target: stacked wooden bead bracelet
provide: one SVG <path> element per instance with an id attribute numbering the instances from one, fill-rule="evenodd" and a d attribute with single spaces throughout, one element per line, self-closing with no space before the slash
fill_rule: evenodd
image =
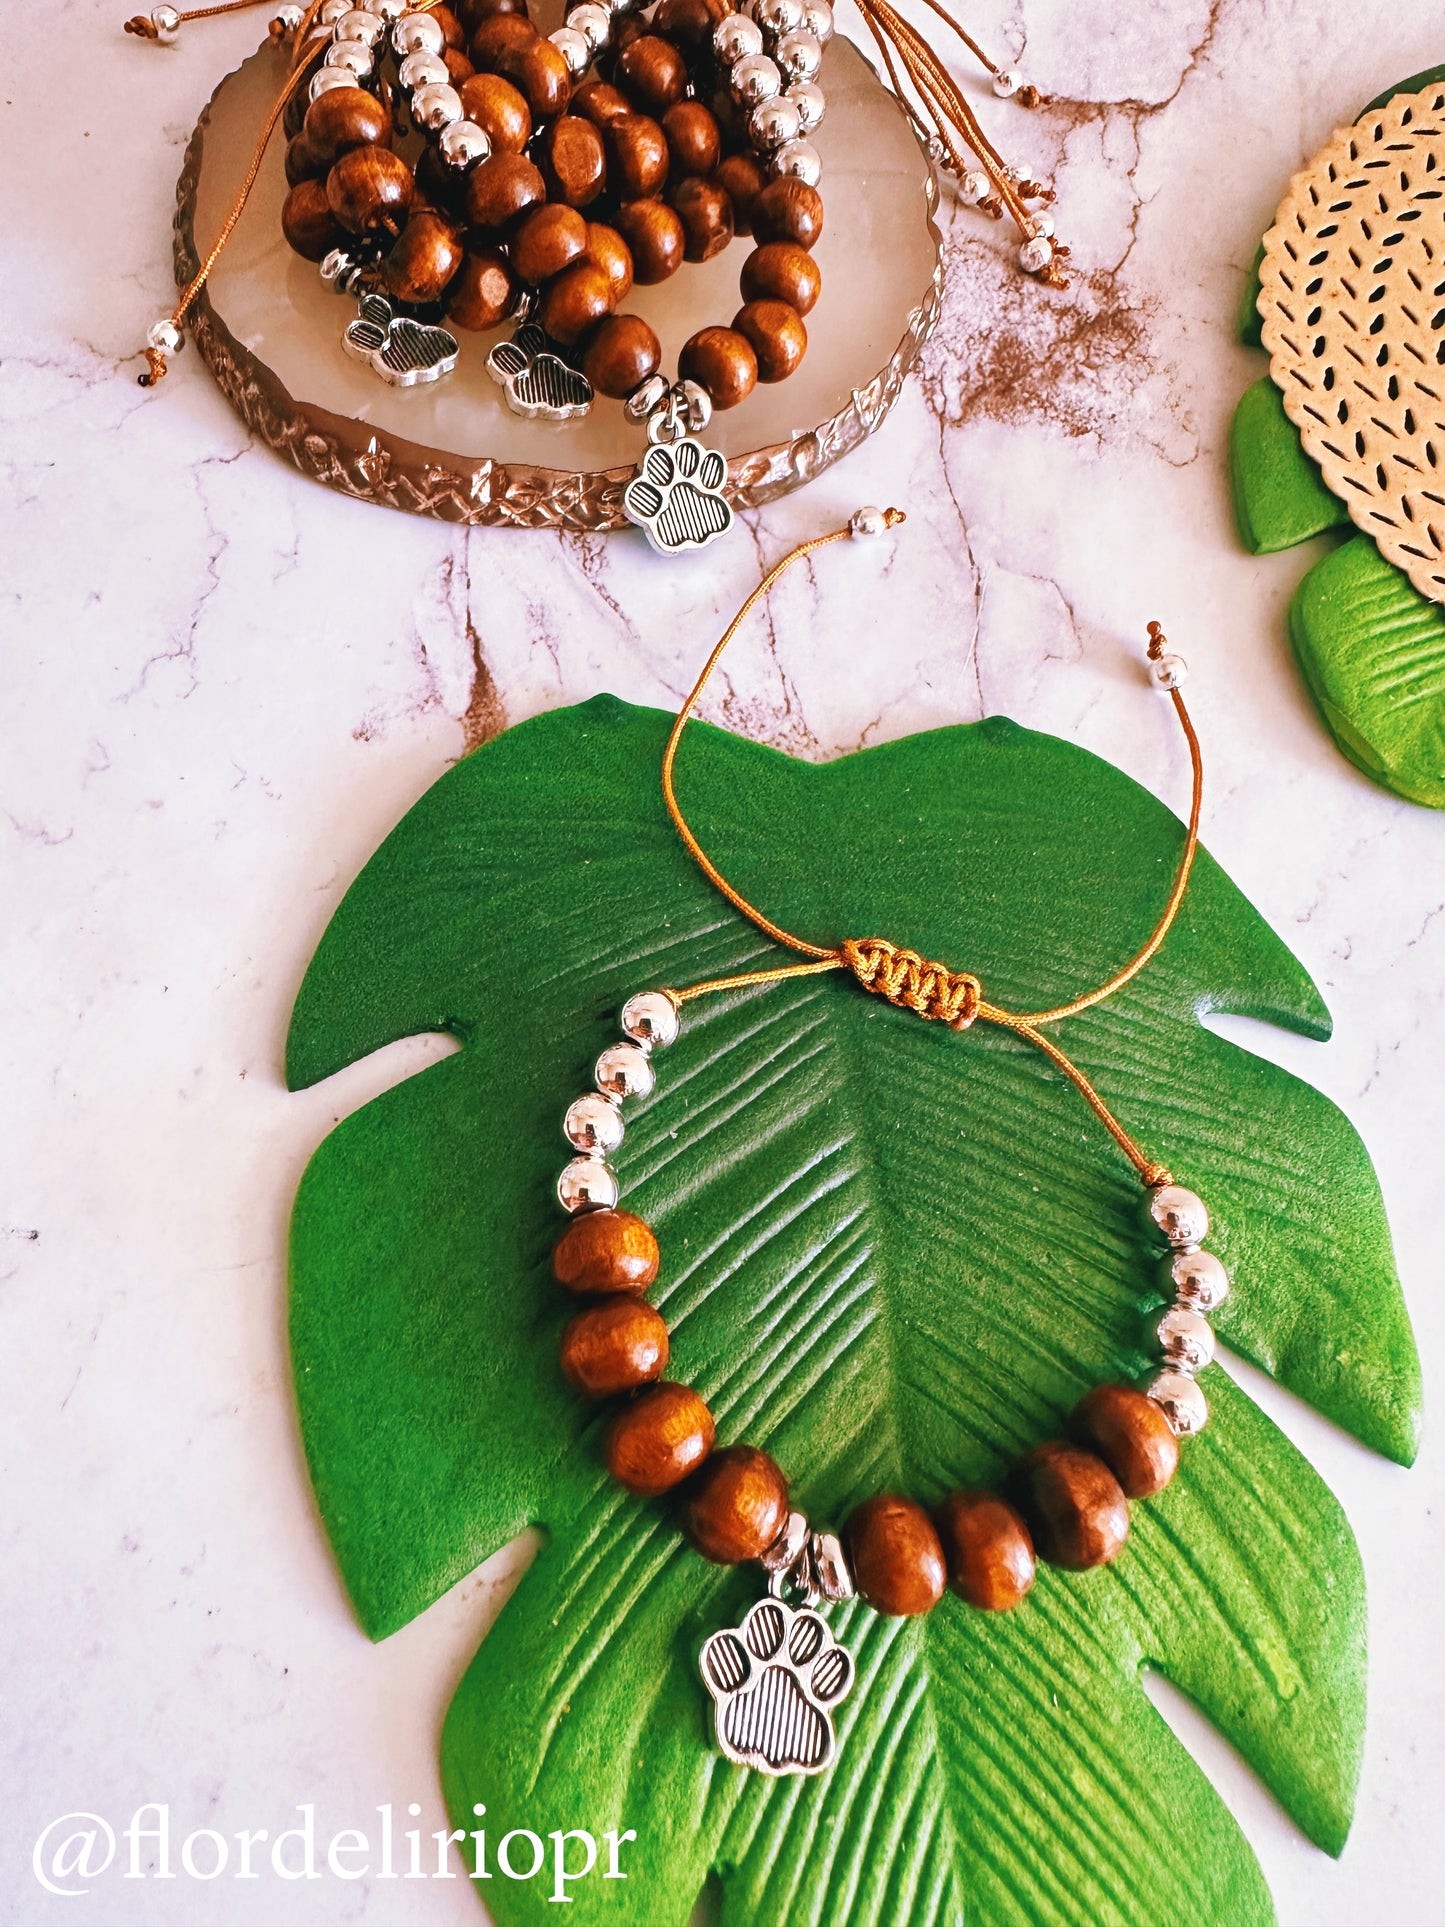
<path id="1" fill-rule="evenodd" d="M 1084 1074 L 1039 1027 L 1103 1001 L 1146 964 L 1161 945 L 1183 898 L 1197 842 L 1201 771 L 1197 740 L 1178 691 L 1185 669 L 1150 625 L 1150 677 L 1174 705 L 1190 745 L 1195 790 L 1185 848 L 1166 909 L 1144 949 L 1108 983 L 1054 1010 L 1020 1015 L 987 1001 L 978 980 L 876 937 L 825 948 L 790 935 L 738 893 L 701 848 L 677 802 L 672 777 L 681 730 L 741 615 L 717 646 L 673 728 L 663 761 L 663 795 L 684 844 L 719 891 L 775 939 L 809 955 L 811 961 L 630 997 L 621 1010 L 621 1037 L 596 1060 L 595 1087 L 567 1107 L 562 1129 L 573 1154 L 557 1180 L 557 1197 L 571 1221 L 554 1248 L 552 1272 L 563 1288 L 589 1301 L 564 1329 L 560 1364 L 569 1381 L 589 1398 L 622 1400 L 604 1436 L 608 1470 L 630 1493 L 680 1495 L 682 1530 L 702 1556 L 719 1563 L 761 1562 L 769 1592 L 737 1631 L 714 1634 L 703 1651 L 702 1674 L 715 1703 L 717 1740 L 731 1759 L 769 1772 L 818 1771 L 832 1758 L 833 1734 L 825 1703 L 847 1689 L 852 1667 L 813 1608 L 857 1595 L 885 1615 L 918 1615 L 934 1609 L 949 1586 L 973 1608 L 994 1612 L 1019 1606 L 1034 1582 L 1037 1559 L 1074 1573 L 1100 1567 L 1117 1557 L 1129 1532 L 1129 1501 L 1158 1494 L 1175 1475 L 1180 1441 L 1204 1427 L 1208 1408 L 1196 1377 L 1214 1355 L 1208 1315 L 1225 1302 L 1230 1282 L 1220 1261 L 1202 1248 L 1210 1225 L 1203 1202 L 1138 1149 Z M 1146 1234 L 1163 1255 L 1163 1310 L 1151 1322 L 1162 1365 L 1140 1386 L 1112 1382 L 1092 1389 L 1075 1407 L 1065 1435 L 1038 1446 L 1013 1467 L 1000 1490 L 958 1489 L 930 1510 L 911 1497 L 887 1491 L 857 1505 L 838 1536 L 815 1530 L 791 1507 L 788 1478 L 768 1453 L 740 1442 L 717 1448 L 714 1418 L 697 1391 L 667 1379 L 667 1324 L 644 1295 L 660 1273 L 659 1240 L 645 1220 L 623 1209 L 611 1157 L 624 1141 L 624 1104 L 649 1097 L 655 1084 L 654 1054 L 678 1040 L 683 1009 L 692 998 L 836 969 L 903 1009 L 961 1031 L 980 1021 L 1001 1025 L 1040 1048 L 1069 1077 L 1133 1164 L 1144 1186 Z M 822 1693 L 816 1670 L 797 1705 L 745 1698 L 796 1643 L 831 1688 Z M 772 571 L 743 614 L 791 562 L 844 535 L 875 535 L 902 519 L 897 511 L 861 510 L 846 529 L 801 546 Z"/>

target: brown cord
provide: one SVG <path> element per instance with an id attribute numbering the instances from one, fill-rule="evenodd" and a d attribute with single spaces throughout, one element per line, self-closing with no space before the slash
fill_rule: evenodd
<path id="1" fill-rule="evenodd" d="M 762 986 L 837 969 L 848 969 L 863 988 L 923 1017 L 961 1031 L 980 1020 L 1008 1029 L 1039 1049 L 1075 1086 L 1148 1188 L 1173 1181 L 1167 1167 L 1150 1159 L 1114 1116 L 1087 1076 L 1040 1027 L 1099 1005 L 1132 980 L 1159 951 L 1182 906 L 1197 849 L 1202 793 L 1202 754 L 1192 723 L 1178 689 L 1168 691 L 1189 747 L 1192 773 L 1191 805 L 1184 846 L 1167 902 L 1147 941 L 1128 963 L 1102 984 L 1058 1006 L 1034 1012 L 1014 1012 L 985 1000 L 980 980 L 879 937 L 848 939 L 834 948 L 815 944 L 775 923 L 724 877 L 691 830 L 675 794 L 675 765 L 682 734 L 722 654 L 750 613 L 791 565 L 852 534 L 851 525 L 797 545 L 762 578 L 716 644 L 672 725 L 662 756 L 661 781 L 667 811 L 687 851 L 716 889 L 765 934 L 812 961 L 712 979 L 666 993 L 679 1005 L 721 991 Z M 1147 655 L 1157 662 L 1166 644 L 1159 623 L 1149 623 Z M 902 510 L 885 510 L 886 525 L 893 528 L 906 520 Z"/>

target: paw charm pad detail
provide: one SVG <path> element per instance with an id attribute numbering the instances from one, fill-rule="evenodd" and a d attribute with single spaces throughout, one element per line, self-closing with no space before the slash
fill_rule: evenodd
<path id="1" fill-rule="evenodd" d="M 455 367 L 459 351 L 457 339 L 447 330 L 406 317 L 396 317 L 391 304 L 383 295 L 369 294 L 361 300 L 357 317 L 346 329 L 342 342 L 348 354 L 366 363 L 389 385 L 408 387 L 437 381 Z"/>
<path id="2" fill-rule="evenodd" d="M 553 351 L 542 328 L 527 322 L 507 341 L 493 347 L 486 364 L 488 373 L 504 390 L 508 408 L 523 418 L 563 422 L 586 415 L 594 395 L 588 378 Z"/>
<path id="3" fill-rule="evenodd" d="M 810 1608 L 795 1609 L 770 1596 L 754 1604 L 738 1629 L 715 1632 L 705 1641 L 700 1658 L 702 1676 L 713 1701 L 718 1746 L 734 1762 L 772 1775 L 821 1773 L 831 1764 L 837 1748 L 831 1709 L 846 1696 L 854 1680 L 854 1666 L 848 1651 L 835 1643 L 826 1622 Z"/>
<path id="4" fill-rule="evenodd" d="M 644 532 L 655 549 L 668 554 L 706 545 L 732 526 L 732 511 L 722 492 L 727 467 L 723 456 L 687 435 L 667 445 L 654 442 L 622 495 L 624 512 Z"/>

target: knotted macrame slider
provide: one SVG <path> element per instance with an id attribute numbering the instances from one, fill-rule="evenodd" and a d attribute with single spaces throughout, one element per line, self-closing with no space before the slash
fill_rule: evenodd
<path id="1" fill-rule="evenodd" d="M 847 939 L 839 954 L 864 988 L 929 1020 L 941 1020 L 956 1031 L 969 1027 L 976 1018 L 982 994 L 981 980 L 967 972 L 956 972 L 913 951 L 880 938 Z"/>

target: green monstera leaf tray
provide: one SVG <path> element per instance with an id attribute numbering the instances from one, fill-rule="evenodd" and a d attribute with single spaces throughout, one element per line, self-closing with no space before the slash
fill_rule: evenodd
<path id="1" fill-rule="evenodd" d="M 1219 1365 L 1205 1374 L 1213 1418 L 1162 1498 L 1134 1506 L 1131 1538 L 1114 1566 L 1079 1578 L 1045 1569 L 1020 1611 L 988 1617 L 950 1596 L 924 1621 L 888 1621 L 855 1604 L 833 1615 L 858 1664 L 833 1768 L 818 1779 L 767 1780 L 729 1765 L 712 1744 L 697 1648 L 757 1593 L 757 1576 L 708 1566 L 684 1544 L 666 1502 L 637 1502 L 609 1483 L 598 1450 L 604 1420 L 561 1380 L 556 1341 L 570 1310 L 550 1278 L 561 1120 L 632 990 L 753 967 L 777 954 L 707 886 L 670 829 L 656 780 L 669 717 L 602 698 L 513 728 L 446 773 L 399 824 L 349 891 L 316 953 L 293 1012 L 287 1075 L 301 1088 L 410 1033 L 450 1031 L 463 1047 L 344 1120 L 316 1150 L 294 1208 L 291 1333 L 304 1439 L 321 1513 L 361 1623 L 383 1638 L 531 1523 L 546 1541 L 464 1677 L 444 1725 L 441 1768 L 455 1827 L 489 1831 L 632 1830 L 617 1879 L 577 1880 L 572 1918 L 681 1927 L 707 1890 L 723 1923 L 837 1927 L 1157 1925 L 1163 1913 L 1208 1927 L 1255 1927 L 1274 1918 L 1259 1869 L 1231 1817 L 1142 1690 L 1144 1667 L 1165 1673 L 1233 1743 L 1315 1843 L 1337 1853 L 1349 1827 L 1365 1716 L 1363 1579 L 1351 1531 L 1326 1485 Z M 696 1006 L 615 1159 L 627 1202 L 657 1225 L 665 1261 L 655 1297 L 674 1333 L 672 1375 L 701 1390 L 726 1440 L 765 1446 L 820 1524 L 887 1486 L 933 1502 L 952 1486 L 994 1480 L 1096 1381 L 1142 1369 L 1142 1316 L 1156 1295 L 1132 1175 L 1076 1096 L 1039 1055 L 1003 1033 L 925 1025 L 838 977 L 813 977 Z M 1177 818 L 1118 771 L 1082 750 L 1000 720 L 928 733 L 817 767 L 695 724 L 678 775 L 689 813 L 742 890 L 821 942 L 878 931 L 981 974 L 987 994 L 1028 1009 L 1105 978 L 1142 939 L 1166 898 L 1183 831 Z M 1218 1320 L 1221 1338 L 1381 1453 L 1406 1463 L 1416 1446 L 1420 1376 L 1372 1167 L 1348 1121 L 1316 1090 L 1204 1028 L 1205 1013 L 1238 1012 L 1324 1039 L 1330 1020 L 1304 971 L 1214 863 L 1202 853 L 1182 916 L 1158 960 L 1115 1000 L 1060 1030 L 1131 1128 L 1208 1198 L 1237 1288 Z M 477 1885 L 501 1927 L 552 1919 L 549 1881 L 501 1877 Z"/>
<path id="2" fill-rule="evenodd" d="M 1341 751 L 1373 780 L 1409 801 L 1445 808 L 1445 607 L 1423 595 L 1367 534 L 1356 532 L 1328 552 L 1303 578 L 1290 606 L 1288 632 L 1307 686 Z M 1240 537 L 1253 554 L 1275 553 L 1330 531 L 1353 528 L 1344 499 L 1330 491 L 1287 414 L 1279 388 L 1268 376 L 1246 390 L 1232 420 L 1229 458 L 1231 483 Z M 1241 304 L 1238 326 L 1242 342 L 1261 347 L 1260 280 L 1261 247 Z M 1398 83 L 1361 109 L 1362 119 L 1402 93 L 1418 93 L 1445 78 L 1445 67 L 1435 67 Z"/>

